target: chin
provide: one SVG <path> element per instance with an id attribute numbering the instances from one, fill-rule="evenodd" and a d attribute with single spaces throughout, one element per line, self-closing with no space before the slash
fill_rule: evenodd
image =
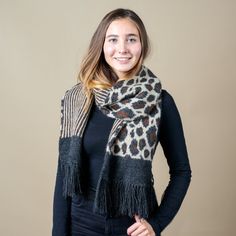
<path id="1" fill-rule="evenodd" d="M 120 67 L 114 68 L 115 70 L 122 73 L 126 73 L 133 69 L 135 66 L 136 65 L 128 65 L 130 66 Z"/>

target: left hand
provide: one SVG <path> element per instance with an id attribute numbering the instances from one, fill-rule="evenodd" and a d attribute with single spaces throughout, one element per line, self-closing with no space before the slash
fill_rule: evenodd
<path id="1" fill-rule="evenodd" d="M 141 218 L 137 215 L 135 215 L 135 218 L 136 222 L 127 229 L 127 234 L 131 236 L 155 236 L 155 233 L 152 227 L 145 219 Z"/>

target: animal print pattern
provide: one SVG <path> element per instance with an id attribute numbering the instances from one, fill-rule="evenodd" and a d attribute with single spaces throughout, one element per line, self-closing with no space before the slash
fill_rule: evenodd
<path id="1" fill-rule="evenodd" d="M 131 79 L 117 81 L 113 87 L 109 89 L 94 89 L 95 99 L 96 103 L 103 113 L 108 116 L 116 119 L 116 120 L 110 133 L 106 152 L 113 155 L 125 158 L 140 159 L 151 161 L 154 154 L 157 142 L 157 136 L 161 113 L 160 105 L 161 101 L 160 97 L 161 91 L 161 84 L 159 80 L 150 70 L 143 66 L 140 74 Z"/>

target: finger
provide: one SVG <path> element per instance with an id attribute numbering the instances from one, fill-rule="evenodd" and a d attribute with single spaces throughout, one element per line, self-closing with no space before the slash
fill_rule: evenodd
<path id="1" fill-rule="evenodd" d="M 146 230 L 139 234 L 139 236 L 149 236 L 150 235 L 148 229 L 146 229 Z"/>
<path id="2" fill-rule="evenodd" d="M 145 225 L 140 225 L 136 230 L 131 233 L 131 236 L 138 236 L 142 235 L 143 232 L 147 231 L 147 229 Z"/>
<path id="3" fill-rule="evenodd" d="M 136 222 L 140 222 L 140 218 L 141 220 L 140 216 L 135 214 L 135 217 L 134 215 Z"/>
<path id="4" fill-rule="evenodd" d="M 127 234 L 130 235 L 142 224 L 139 222 L 137 222 L 133 224 L 127 229 Z"/>

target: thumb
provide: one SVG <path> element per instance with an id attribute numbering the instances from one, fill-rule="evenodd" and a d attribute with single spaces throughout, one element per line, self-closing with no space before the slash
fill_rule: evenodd
<path id="1" fill-rule="evenodd" d="M 134 215 L 136 222 L 140 222 L 140 216 L 135 214 L 135 217 Z"/>

